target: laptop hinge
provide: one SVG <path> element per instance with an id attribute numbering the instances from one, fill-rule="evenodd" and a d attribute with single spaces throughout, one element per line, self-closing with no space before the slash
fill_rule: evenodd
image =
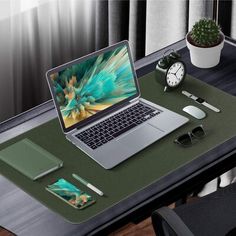
<path id="1" fill-rule="evenodd" d="M 78 130 L 77 128 L 74 129 L 66 133 L 67 134 L 71 134 Z"/>
<path id="2" fill-rule="evenodd" d="M 137 97 L 133 99 L 128 102 L 131 103 L 138 101 L 140 97 Z"/>

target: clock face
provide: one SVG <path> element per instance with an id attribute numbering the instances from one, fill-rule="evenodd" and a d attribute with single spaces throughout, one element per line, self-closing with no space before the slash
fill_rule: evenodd
<path id="1" fill-rule="evenodd" d="M 185 66 L 182 62 L 179 61 L 172 64 L 167 71 L 166 76 L 166 82 L 169 87 L 176 87 L 182 82 L 184 78 L 186 73 Z"/>

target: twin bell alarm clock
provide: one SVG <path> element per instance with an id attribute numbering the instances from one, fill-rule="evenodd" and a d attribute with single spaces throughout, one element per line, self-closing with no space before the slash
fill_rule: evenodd
<path id="1" fill-rule="evenodd" d="M 164 91 L 169 91 L 173 90 L 178 87 L 182 84 L 185 78 L 186 74 L 186 67 L 183 61 L 181 61 L 181 57 L 179 53 L 172 49 L 167 51 L 163 54 L 163 56 L 158 62 L 156 66 L 156 81 L 162 85 L 163 87 L 164 85 Z M 168 51 L 169 53 L 170 54 L 166 55 Z"/>

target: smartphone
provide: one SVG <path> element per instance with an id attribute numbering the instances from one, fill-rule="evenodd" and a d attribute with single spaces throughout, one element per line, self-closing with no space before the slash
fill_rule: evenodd
<path id="1" fill-rule="evenodd" d="M 77 209 L 83 209 L 95 203 L 95 201 L 91 196 L 70 183 L 66 180 L 62 178 L 51 184 L 46 187 L 46 190 L 53 194 L 57 197 L 69 204 L 71 206 Z"/>

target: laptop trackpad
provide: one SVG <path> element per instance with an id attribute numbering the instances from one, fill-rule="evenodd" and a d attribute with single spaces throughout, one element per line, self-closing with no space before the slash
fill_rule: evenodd
<path id="1" fill-rule="evenodd" d="M 117 140 L 118 141 L 124 145 L 128 146 L 128 147 L 136 150 L 140 150 L 159 139 L 165 135 L 165 132 L 163 132 L 156 128 L 148 124 L 145 124 L 140 127 Z"/>

